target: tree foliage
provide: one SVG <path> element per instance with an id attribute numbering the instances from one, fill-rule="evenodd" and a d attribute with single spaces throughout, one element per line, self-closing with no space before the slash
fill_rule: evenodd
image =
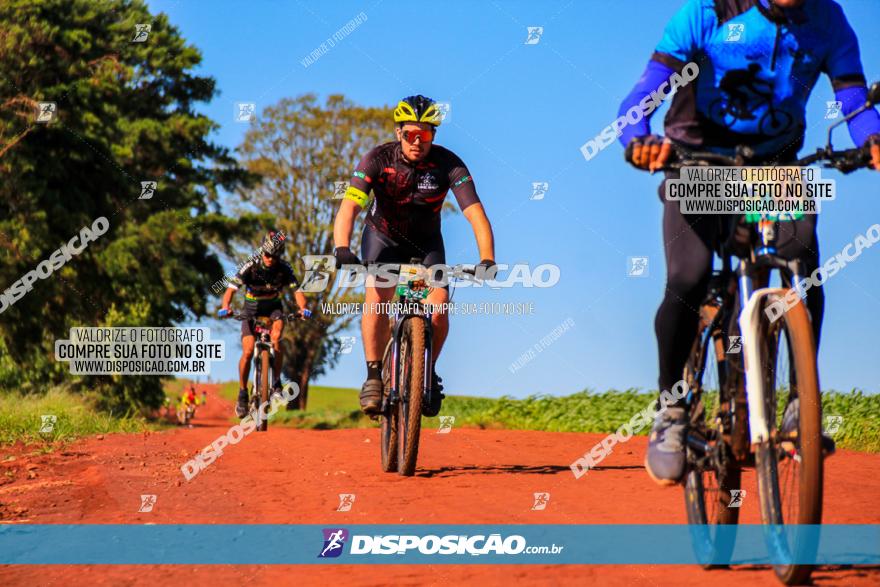
<path id="1" fill-rule="evenodd" d="M 109 219 L 109 231 L 0 314 L 0 388 L 37 389 L 49 383 L 69 382 L 97 393 L 105 406 L 157 406 L 161 400 L 160 380 L 155 377 L 88 377 L 74 380 L 52 356 L 54 339 L 66 338 L 70 326 L 168 326 L 204 314 L 210 285 L 222 274 L 221 265 L 209 247 L 255 227 L 253 216 L 232 220 L 219 215 L 218 189 L 232 190 L 250 180 L 225 149 L 208 140 L 218 124 L 196 111 L 197 103 L 208 101 L 216 94 L 214 79 L 192 73 L 202 60 L 198 50 L 186 42 L 163 14 L 153 15 L 140 0 L 5 0 L 0 5 L 0 288 L 4 290 L 101 215 Z M 34 121 L 37 102 L 56 102 L 56 119 L 45 125 Z M 146 42 L 132 43 L 136 23 L 152 24 Z M 139 199 L 142 181 L 158 181 L 157 191 L 151 199 Z"/>
<path id="2" fill-rule="evenodd" d="M 286 252 L 300 278 L 304 276 L 303 255 L 333 255 L 333 220 L 340 201 L 334 198 L 336 182 L 348 180 L 355 165 L 368 150 L 393 138 L 393 124 L 387 107 L 379 108 L 357 106 L 341 95 L 330 95 L 322 104 L 313 93 L 294 98 L 287 98 L 263 111 L 258 121 L 248 132 L 239 150 L 244 168 L 262 178 L 257 185 L 237 190 L 236 208 L 242 212 L 258 212 L 276 218 L 276 226 L 287 233 Z M 285 332 L 285 373 L 299 383 L 305 398 L 309 380 L 335 364 L 340 344 L 338 334 L 350 324 L 353 316 L 335 316 L 319 312 L 321 303 L 358 301 L 351 289 L 328 288 L 325 292 L 306 294 L 313 311 L 313 319 L 287 328 Z M 357 249 L 360 231 L 356 226 L 352 246 Z M 248 254 L 253 247 L 252 241 L 240 254 Z"/>

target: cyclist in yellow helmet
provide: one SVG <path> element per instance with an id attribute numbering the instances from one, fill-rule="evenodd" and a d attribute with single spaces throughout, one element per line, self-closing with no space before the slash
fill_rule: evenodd
<path id="1" fill-rule="evenodd" d="M 408 263 L 413 258 L 420 258 L 425 266 L 446 264 L 445 251 L 441 231 L 441 211 L 447 192 L 451 189 L 463 214 L 473 228 L 482 265 L 488 268 L 494 267 L 495 252 L 492 228 L 475 189 L 471 174 L 460 158 L 451 151 L 433 142 L 441 120 L 441 112 L 434 101 L 422 95 L 403 98 L 394 110 L 396 140 L 375 147 L 363 158 L 354 171 L 334 225 L 335 255 L 338 266 L 361 264 L 361 259 L 350 249 L 351 237 L 356 216 L 364 209 L 368 209 L 361 245 L 361 256 L 365 264 Z M 394 294 L 394 287 L 379 287 L 368 280 L 362 324 L 367 377 L 360 394 L 361 407 L 366 414 L 376 414 L 380 408 L 383 388 L 381 378 L 383 351 L 389 336 L 388 316 L 375 312 L 376 304 L 390 301 Z M 432 344 L 435 363 L 448 333 L 448 316 L 444 311 L 432 314 L 433 337 Z M 432 369 L 432 383 L 437 401 L 423 409 L 425 415 L 432 416 L 440 412 L 441 380 Z M 443 304 L 449 300 L 447 288 L 435 288 L 426 300 L 431 304 Z M 368 208 L 370 191 L 374 197 Z"/>

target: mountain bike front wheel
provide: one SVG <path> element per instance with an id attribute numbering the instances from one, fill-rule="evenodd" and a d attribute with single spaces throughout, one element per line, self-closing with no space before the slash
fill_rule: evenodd
<path id="1" fill-rule="evenodd" d="M 382 471 L 391 472 L 398 470 L 398 414 L 397 405 L 387 405 L 386 411 L 380 416 L 381 422 L 380 433 L 381 457 Z M 382 375 L 383 387 L 383 405 L 386 405 L 388 394 L 390 393 L 392 380 L 391 371 L 395 362 L 392 357 L 393 341 L 389 341 L 384 354 Z"/>
<path id="2" fill-rule="evenodd" d="M 415 471 L 418 452 L 422 409 L 422 400 L 425 384 L 426 351 L 425 332 L 425 321 L 419 317 L 410 317 L 405 319 L 402 329 L 400 354 L 401 376 L 398 384 L 400 400 L 397 404 L 398 473 L 403 476 L 412 476 Z"/>
<path id="3" fill-rule="evenodd" d="M 263 405 L 268 411 L 269 399 L 269 382 L 270 358 L 268 350 L 259 350 L 259 358 L 256 364 L 256 376 L 257 388 L 254 392 L 259 401 L 257 402 L 257 413 L 255 417 L 258 423 L 256 431 L 267 431 L 268 420 L 267 411 L 264 411 Z"/>
<path id="4" fill-rule="evenodd" d="M 792 564 L 776 564 L 773 569 L 782 582 L 790 585 L 807 583 L 814 567 L 802 562 L 815 559 L 818 544 L 816 535 L 800 528 L 793 534 L 785 532 L 784 524 L 817 525 L 822 522 L 823 464 L 821 426 L 821 407 L 815 349 L 810 319 L 803 303 L 799 301 L 773 323 L 761 312 L 760 358 L 766 396 L 765 401 L 770 438 L 756 447 L 756 467 L 763 524 L 773 526 L 765 533 L 770 553 L 782 553 Z"/>
<path id="5" fill-rule="evenodd" d="M 733 491 L 740 489 L 741 471 L 725 441 L 721 427 L 712 427 L 706 422 L 703 398 L 704 394 L 717 394 L 719 415 L 712 418 L 712 423 L 730 421 L 722 415 L 724 410 L 728 410 L 738 379 L 731 376 L 728 366 L 724 333 L 720 331 L 709 334 L 705 347 L 703 341 L 719 309 L 715 306 L 705 305 L 701 308 L 702 330 L 695 340 L 685 367 L 684 378 L 694 395 L 689 407 L 690 433 L 702 440 L 711 451 L 704 455 L 689 447 L 687 470 L 685 480 L 685 502 L 693 548 L 703 568 L 726 566 L 729 562 L 734 548 L 739 509 L 733 506 Z"/>

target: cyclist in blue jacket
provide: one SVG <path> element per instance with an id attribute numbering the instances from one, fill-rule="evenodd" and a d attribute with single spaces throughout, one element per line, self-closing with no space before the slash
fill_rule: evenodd
<path id="1" fill-rule="evenodd" d="M 688 0 L 669 22 L 643 74 L 621 106 L 621 115 L 657 92 L 664 96 L 670 77 L 692 62 L 700 68 L 697 78 L 676 90 L 664 123 L 664 137 L 650 133 L 649 115 L 624 127 L 620 136 L 628 161 L 638 168 L 654 171 L 663 168 L 674 145 L 690 149 L 733 155 L 735 145 L 750 145 L 756 154 L 749 164 L 774 165 L 793 161 L 804 140 L 806 102 L 821 73 L 828 75 L 844 116 L 866 103 L 867 91 L 857 39 L 840 6 L 832 0 Z M 718 223 L 703 215 L 682 215 L 677 202 L 664 202 L 663 227 L 667 273 L 666 293 L 655 318 L 659 355 L 659 389 L 669 391 L 681 376 L 697 325 L 698 312 L 711 275 L 714 244 L 722 237 Z M 685 471 L 686 408 L 675 404 L 657 417 L 649 439 L 646 469 L 653 479 L 663 485 L 678 483 Z M 815 214 L 781 225 L 778 251 L 782 257 L 801 259 L 808 274 L 819 265 Z M 853 143 L 870 148 L 873 168 L 880 170 L 880 116 L 871 108 L 847 121 Z M 807 300 L 818 348 L 824 301 L 822 286 L 810 288 Z"/>

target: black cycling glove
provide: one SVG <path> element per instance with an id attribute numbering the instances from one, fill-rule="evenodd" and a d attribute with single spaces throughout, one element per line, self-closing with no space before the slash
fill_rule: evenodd
<path id="1" fill-rule="evenodd" d="M 334 257 L 335 255 L 337 269 L 339 269 L 344 265 L 362 265 L 361 261 L 356 254 L 353 253 L 349 247 L 337 247 L 334 252 Z"/>
<path id="2" fill-rule="evenodd" d="M 492 260 L 488 259 L 484 259 L 475 267 L 476 273 L 478 277 L 488 280 L 494 280 L 498 270 L 496 263 Z"/>

